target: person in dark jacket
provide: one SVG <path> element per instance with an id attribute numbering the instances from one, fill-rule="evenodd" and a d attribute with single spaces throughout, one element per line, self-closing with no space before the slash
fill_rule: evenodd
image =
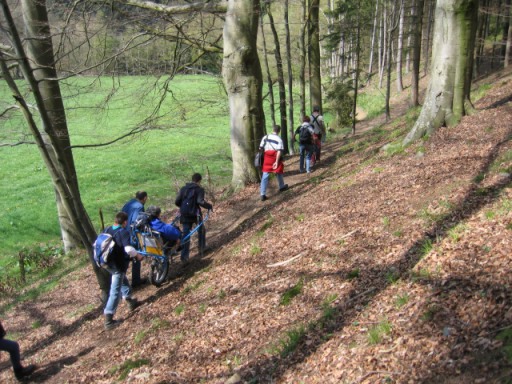
<path id="1" fill-rule="evenodd" d="M 313 138 L 314 130 L 310 123 L 310 119 L 309 116 L 303 116 L 303 123 L 297 129 L 294 134 L 293 141 L 296 141 L 295 137 L 299 134 L 299 148 L 300 152 L 299 163 L 299 170 L 301 174 L 306 171 L 309 176 L 311 169 L 311 158 L 314 152 Z"/>
<path id="2" fill-rule="evenodd" d="M 15 376 L 18 380 L 22 380 L 33 373 L 37 366 L 33 365 L 23 366 L 21 363 L 20 350 L 19 345 L 16 341 L 10 340 L 5 338 L 6 333 L 1 323 L 0 324 L 0 351 L 4 351 L 9 353 L 11 362 L 14 372 Z"/>
<path id="3" fill-rule="evenodd" d="M 105 320 L 105 329 L 109 330 L 118 325 L 119 322 L 113 319 L 115 313 L 121 297 L 127 302 L 130 310 L 134 310 L 139 304 L 137 300 L 132 297 L 132 292 L 126 274 L 130 261 L 134 259 L 141 261 L 144 255 L 139 254 L 131 244 L 130 239 L 130 233 L 126 228 L 128 221 L 128 215 L 123 211 L 116 213 L 114 225 L 107 228 L 104 232 L 112 235 L 115 244 L 111 254 L 110 260 L 107 264 L 107 269 L 111 275 L 111 287 L 108 300 L 104 310 Z"/>
<path id="4" fill-rule="evenodd" d="M 181 237 L 181 231 L 174 225 L 163 222 L 160 218 L 161 212 L 161 208 L 157 206 L 149 206 L 147 210 L 147 214 L 149 215 L 149 224 L 152 229 L 160 233 L 161 236 L 164 243 L 164 249 L 168 249 L 175 246 L 179 241 Z"/>
<path id="5" fill-rule="evenodd" d="M 128 222 L 127 226 L 129 231 L 131 231 L 131 226 L 136 220 L 141 212 L 144 212 L 144 205 L 148 199 L 148 195 L 146 191 L 137 191 L 134 198 L 128 201 L 123 207 L 121 211 L 125 212 L 128 216 Z M 141 278 L 141 265 L 140 261 L 133 260 L 132 265 L 132 288 L 136 288 L 145 284 L 148 282 L 148 278 Z"/>
<path id="6" fill-rule="evenodd" d="M 202 177 L 199 173 L 195 173 L 192 177 L 192 181 L 182 187 L 176 198 L 175 203 L 180 209 L 180 223 L 182 224 L 181 261 L 185 263 L 189 261 L 190 245 L 190 239 L 182 241 L 188 236 L 194 225 L 202 221 L 202 215 L 200 207 L 202 207 L 208 210 L 213 210 L 213 205 L 205 201 L 204 197 L 205 193 L 204 189 L 200 186 Z M 201 251 L 205 249 L 206 243 L 206 232 L 203 224 L 198 230 L 199 242 L 199 247 Z"/>

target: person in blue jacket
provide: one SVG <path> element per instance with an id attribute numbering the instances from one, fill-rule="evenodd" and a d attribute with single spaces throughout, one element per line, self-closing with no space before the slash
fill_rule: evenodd
<path id="1" fill-rule="evenodd" d="M 146 213 L 149 215 L 149 224 L 152 229 L 160 233 L 164 242 L 164 248 L 170 248 L 178 243 L 182 235 L 180 229 L 173 225 L 163 222 L 160 218 L 161 212 L 161 208 L 157 206 L 149 206 Z"/>
<path id="2" fill-rule="evenodd" d="M 134 198 L 130 200 L 122 207 L 121 211 L 126 213 L 128 216 L 127 230 L 131 231 L 131 225 L 134 223 L 141 212 L 144 212 L 144 205 L 148 199 L 148 195 L 146 191 L 137 191 Z M 141 278 L 141 262 L 135 259 L 132 263 L 132 288 L 136 288 L 142 286 L 148 282 L 148 278 Z"/>

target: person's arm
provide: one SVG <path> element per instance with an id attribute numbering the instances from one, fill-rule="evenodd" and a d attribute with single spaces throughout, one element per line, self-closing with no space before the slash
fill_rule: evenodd
<path id="1" fill-rule="evenodd" d="M 197 195 L 197 200 L 196 200 L 198 205 L 208 210 L 213 210 L 213 208 L 212 204 L 209 203 L 204 200 L 204 189 L 202 188 L 198 188 Z"/>
<path id="2" fill-rule="evenodd" d="M 277 169 L 277 168 L 279 165 L 280 160 L 282 156 L 282 152 L 283 151 L 279 150 L 278 149 L 276 157 L 276 161 L 274 163 L 272 167 L 273 169 Z"/>
<path id="3" fill-rule="evenodd" d="M 175 200 L 175 205 L 179 207 L 181 206 L 183 197 L 182 196 L 182 190 L 184 189 L 180 189 L 180 190 Z"/>
<path id="4" fill-rule="evenodd" d="M 145 257 L 141 254 L 131 245 L 129 232 L 126 230 L 121 229 L 117 232 L 116 233 L 118 240 L 120 244 L 124 250 L 125 254 L 131 259 L 136 259 L 140 261 Z"/>

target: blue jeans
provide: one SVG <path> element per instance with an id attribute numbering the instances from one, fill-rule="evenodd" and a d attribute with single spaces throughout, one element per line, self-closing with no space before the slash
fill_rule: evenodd
<path id="1" fill-rule="evenodd" d="M 260 195 L 266 195 L 266 191 L 268 184 L 270 173 L 264 172 L 262 176 L 262 178 L 260 188 Z M 281 173 L 275 173 L 276 176 L 278 181 L 279 187 L 280 189 L 284 187 L 285 186 L 283 174 Z"/>
<path id="2" fill-rule="evenodd" d="M 183 227 L 181 247 L 182 247 L 181 254 L 181 261 L 184 262 L 189 260 L 190 247 L 191 237 L 184 241 L 182 240 L 188 236 L 192 229 L 195 223 L 191 223 L 187 222 L 188 223 L 182 223 Z M 205 249 L 206 243 L 206 231 L 204 225 L 201 225 L 197 232 L 198 234 L 198 245 L 201 250 Z"/>
<path id="3" fill-rule="evenodd" d="M 0 350 L 8 352 L 10 355 L 10 359 L 14 370 L 20 370 L 22 367 L 20 357 L 20 353 L 19 344 L 15 341 L 10 340 L 3 338 L 1 339 L 0 340 Z"/>
<path id="4" fill-rule="evenodd" d="M 120 271 L 114 266 L 110 266 L 106 269 L 111 273 L 111 285 L 109 297 L 106 305 L 104 310 L 104 314 L 115 314 L 117 308 L 121 297 L 125 299 L 131 297 L 131 290 L 126 274 Z"/>
<path id="5" fill-rule="evenodd" d="M 299 147 L 300 152 L 299 167 L 300 172 L 304 172 L 304 170 L 309 173 L 310 172 L 310 168 L 311 158 L 313 154 L 314 149 L 314 145 L 310 144 L 300 144 Z M 306 164 L 305 169 L 304 167 L 304 159 Z"/>

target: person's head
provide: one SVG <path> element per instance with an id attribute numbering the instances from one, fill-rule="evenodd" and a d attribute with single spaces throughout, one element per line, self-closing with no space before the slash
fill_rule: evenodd
<path id="1" fill-rule="evenodd" d="M 275 134 L 279 134 L 281 130 L 281 127 L 278 125 L 274 125 L 273 127 L 273 131 Z"/>
<path id="2" fill-rule="evenodd" d="M 313 108 L 313 112 L 318 112 L 319 114 L 320 110 L 318 105 L 317 107 L 316 104 Z"/>
<path id="3" fill-rule="evenodd" d="M 126 226 L 128 221 L 128 217 L 127 213 L 121 211 L 117 213 L 114 220 L 115 224 L 125 227 Z"/>
<path id="4" fill-rule="evenodd" d="M 146 211 L 146 213 L 152 218 L 157 218 L 160 216 L 161 212 L 161 211 L 160 207 L 152 205 L 151 206 L 150 205 Z"/>
<path id="5" fill-rule="evenodd" d="M 308 116 L 304 116 L 303 118 L 303 122 L 305 122 L 309 123 L 310 121 L 310 117 Z"/>
<path id="6" fill-rule="evenodd" d="M 137 193 L 136 191 L 135 198 L 138 200 L 143 204 L 147 201 L 148 193 L 144 191 L 138 191 Z"/>
<path id="7" fill-rule="evenodd" d="M 201 174 L 197 173 L 196 173 L 192 175 L 192 181 L 195 183 L 200 183 L 202 179 L 202 178 Z"/>

